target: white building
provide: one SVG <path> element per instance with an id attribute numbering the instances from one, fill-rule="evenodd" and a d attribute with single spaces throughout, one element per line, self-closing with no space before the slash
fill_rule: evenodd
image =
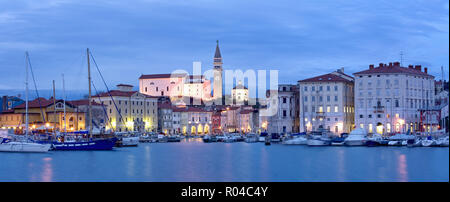
<path id="1" fill-rule="evenodd" d="M 337 135 L 344 133 L 349 133 L 352 129 L 354 125 L 354 78 L 345 74 L 342 69 L 336 70 L 338 71 L 323 75 L 298 81 L 299 87 L 299 106 L 301 110 L 299 115 L 300 119 L 300 132 L 304 132 L 317 130 L 320 128 L 327 129 Z"/>
<path id="2" fill-rule="evenodd" d="M 399 62 L 386 64 L 380 63 L 378 67 L 369 64 L 369 69 L 360 72 L 354 73 L 355 79 L 355 117 L 356 127 L 364 128 L 370 133 L 378 133 L 380 134 L 398 132 L 405 132 L 409 129 L 413 132 L 422 127 L 420 122 L 420 109 L 432 109 L 434 101 L 434 76 L 427 74 L 427 67 L 422 71 L 421 65 L 401 67 Z"/>
<path id="3" fill-rule="evenodd" d="M 116 131 L 156 131 L 158 123 L 157 106 L 158 98 L 156 97 L 145 95 L 133 90 L 133 85 L 120 84 L 116 86 L 118 89 L 96 95 L 91 98 L 96 102 L 103 104 L 107 113 L 108 120 L 105 127 L 107 130 L 111 128 Z"/>
<path id="4" fill-rule="evenodd" d="M 268 118 L 268 133 L 277 133 L 281 134 L 288 133 L 294 133 L 299 132 L 299 110 L 298 105 L 299 107 L 298 98 L 299 94 L 297 85 L 290 85 L 284 84 L 286 85 L 278 85 L 278 102 L 277 111 L 276 115 L 272 116 Z M 274 91 L 268 91 L 269 93 Z"/>
<path id="5" fill-rule="evenodd" d="M 244 86 L 240 80 L 237 85 L 232 89 L 232 96 L 233 104 L 236 105 L 245 105 L 248 103 L 249 97 L 249 92 L 247 88 L 247 87 Z"/>

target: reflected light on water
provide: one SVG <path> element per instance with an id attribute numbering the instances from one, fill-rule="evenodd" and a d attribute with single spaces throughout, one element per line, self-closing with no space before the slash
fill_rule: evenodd
<path id="1" fill-rule="evenodd" d="M 127 165 L 127 175 L 130 176 L 134 176 L 135 174 L 135 156 L 133 155 L 128 155 L 127 160 L 128 160 Z"/>
<path id="2" fill-rule="evenodd" d="M 400 181 L 404 182 L 407 181 L 408 181 L 408 176 L 407 167 L 406 156 L 403 154 L 402 154 L 398 156 L 398 167 L 397 171 L 399 175 Z"/>
<path id="3" fill-rule="evenodd" d="M 44 158 L 43 157 L 44 165 L 43 170 L 41 176 L 42 181 L 47 182 L 51 182 L 53 178 L 53 171 L 52 162 L 52 158 L 48 157 Z"/>
<path id="4" fill-rule="evenodd" d="M 338 167 L 337 172 L 337 177 L 339 180 L 340 181 L 345 181 L 345 172 L 346 174 L 345 167 L 345 151 L 343 150 L 338 150 L 337 155 Z"/>

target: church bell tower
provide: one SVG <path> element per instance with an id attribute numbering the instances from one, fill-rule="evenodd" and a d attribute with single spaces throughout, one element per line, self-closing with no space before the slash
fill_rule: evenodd
<path id="1" fill-rule="evenodd" d="M 214 103 L 217 105 L 221 105 L 222 103 L 223 90 L 222 89 L 223 85 L 222 74 L 223 76 L 222 62 L 222 58 L 219 47 L 219 43 L 217 39 L 217 43 L 214 56 L 214 70 L 213 68 L 214 74 L 213 95 Z"/>

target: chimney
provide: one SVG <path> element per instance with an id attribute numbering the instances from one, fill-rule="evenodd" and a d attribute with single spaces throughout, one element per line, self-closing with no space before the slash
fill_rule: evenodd
<path id="1" fill-rule="evenodd" d="M 421 65 L 416 65 L 415 68 L 416 70 L 421 71 Z"/>
<path id="2" fill-rule="evenodd" d="M 389 67 L 392 67 L 392 62 L 390 62 L 389 65 Z"/>
<path id="3" fill-rule="evenodd" d="M 428 74 L 427 73 L 427 67 L 424 67 L 424 73 Z"/>
<path id="4" fill-rule="evenodd" d="M 413 65 L 408 65 L 409 70 L 410 69 L 413 69 Z"/>
<path id="5" fill-rule="evenodd" d="M 370 64 L 369 67 L 369 69 L 374 69 L 374 64 Z"/>
<path id="6" fill-rule="evenodd" d="M 401 66 L 400 65 L 400 62 L 394 62 L 394 66 L 397 67 Z"/>
<path id="7" fill-rule="evenodd" d="M 383 63 L 379 63 L 379 67 L 383 67 Z"/>

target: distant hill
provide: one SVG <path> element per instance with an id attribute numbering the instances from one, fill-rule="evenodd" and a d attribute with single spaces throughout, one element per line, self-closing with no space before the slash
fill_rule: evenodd
<path id="1" fill-rule="evenodd" d="M 81 99 L 86 95 L 88 94 L 88 90 L 66 90 L 66 96 L 68 100 L 72 100 Z M 25 99 L 25 90 L 18 90 L 20 89 L 12 90 L 4 90 L 0 89 L 0 97 L 5 95 L 12 96 L 18 96 L 23 99 Z M 38 90 L 39 96 L 42 97 L 47 98 L 47 99 L 53 96 L 53 91 L 49 89 L 44 89 L 42 90 Z M 37 98 L 37 95 L 35 90 L 30 88 L 29 93 L 29 99 L 31 100 Z M 62 98 L 63 96 L 63 91 L 61 90 L 55 90 L 56 98 Z M 95 94 L 94 91 L 93 94 Z"/>

